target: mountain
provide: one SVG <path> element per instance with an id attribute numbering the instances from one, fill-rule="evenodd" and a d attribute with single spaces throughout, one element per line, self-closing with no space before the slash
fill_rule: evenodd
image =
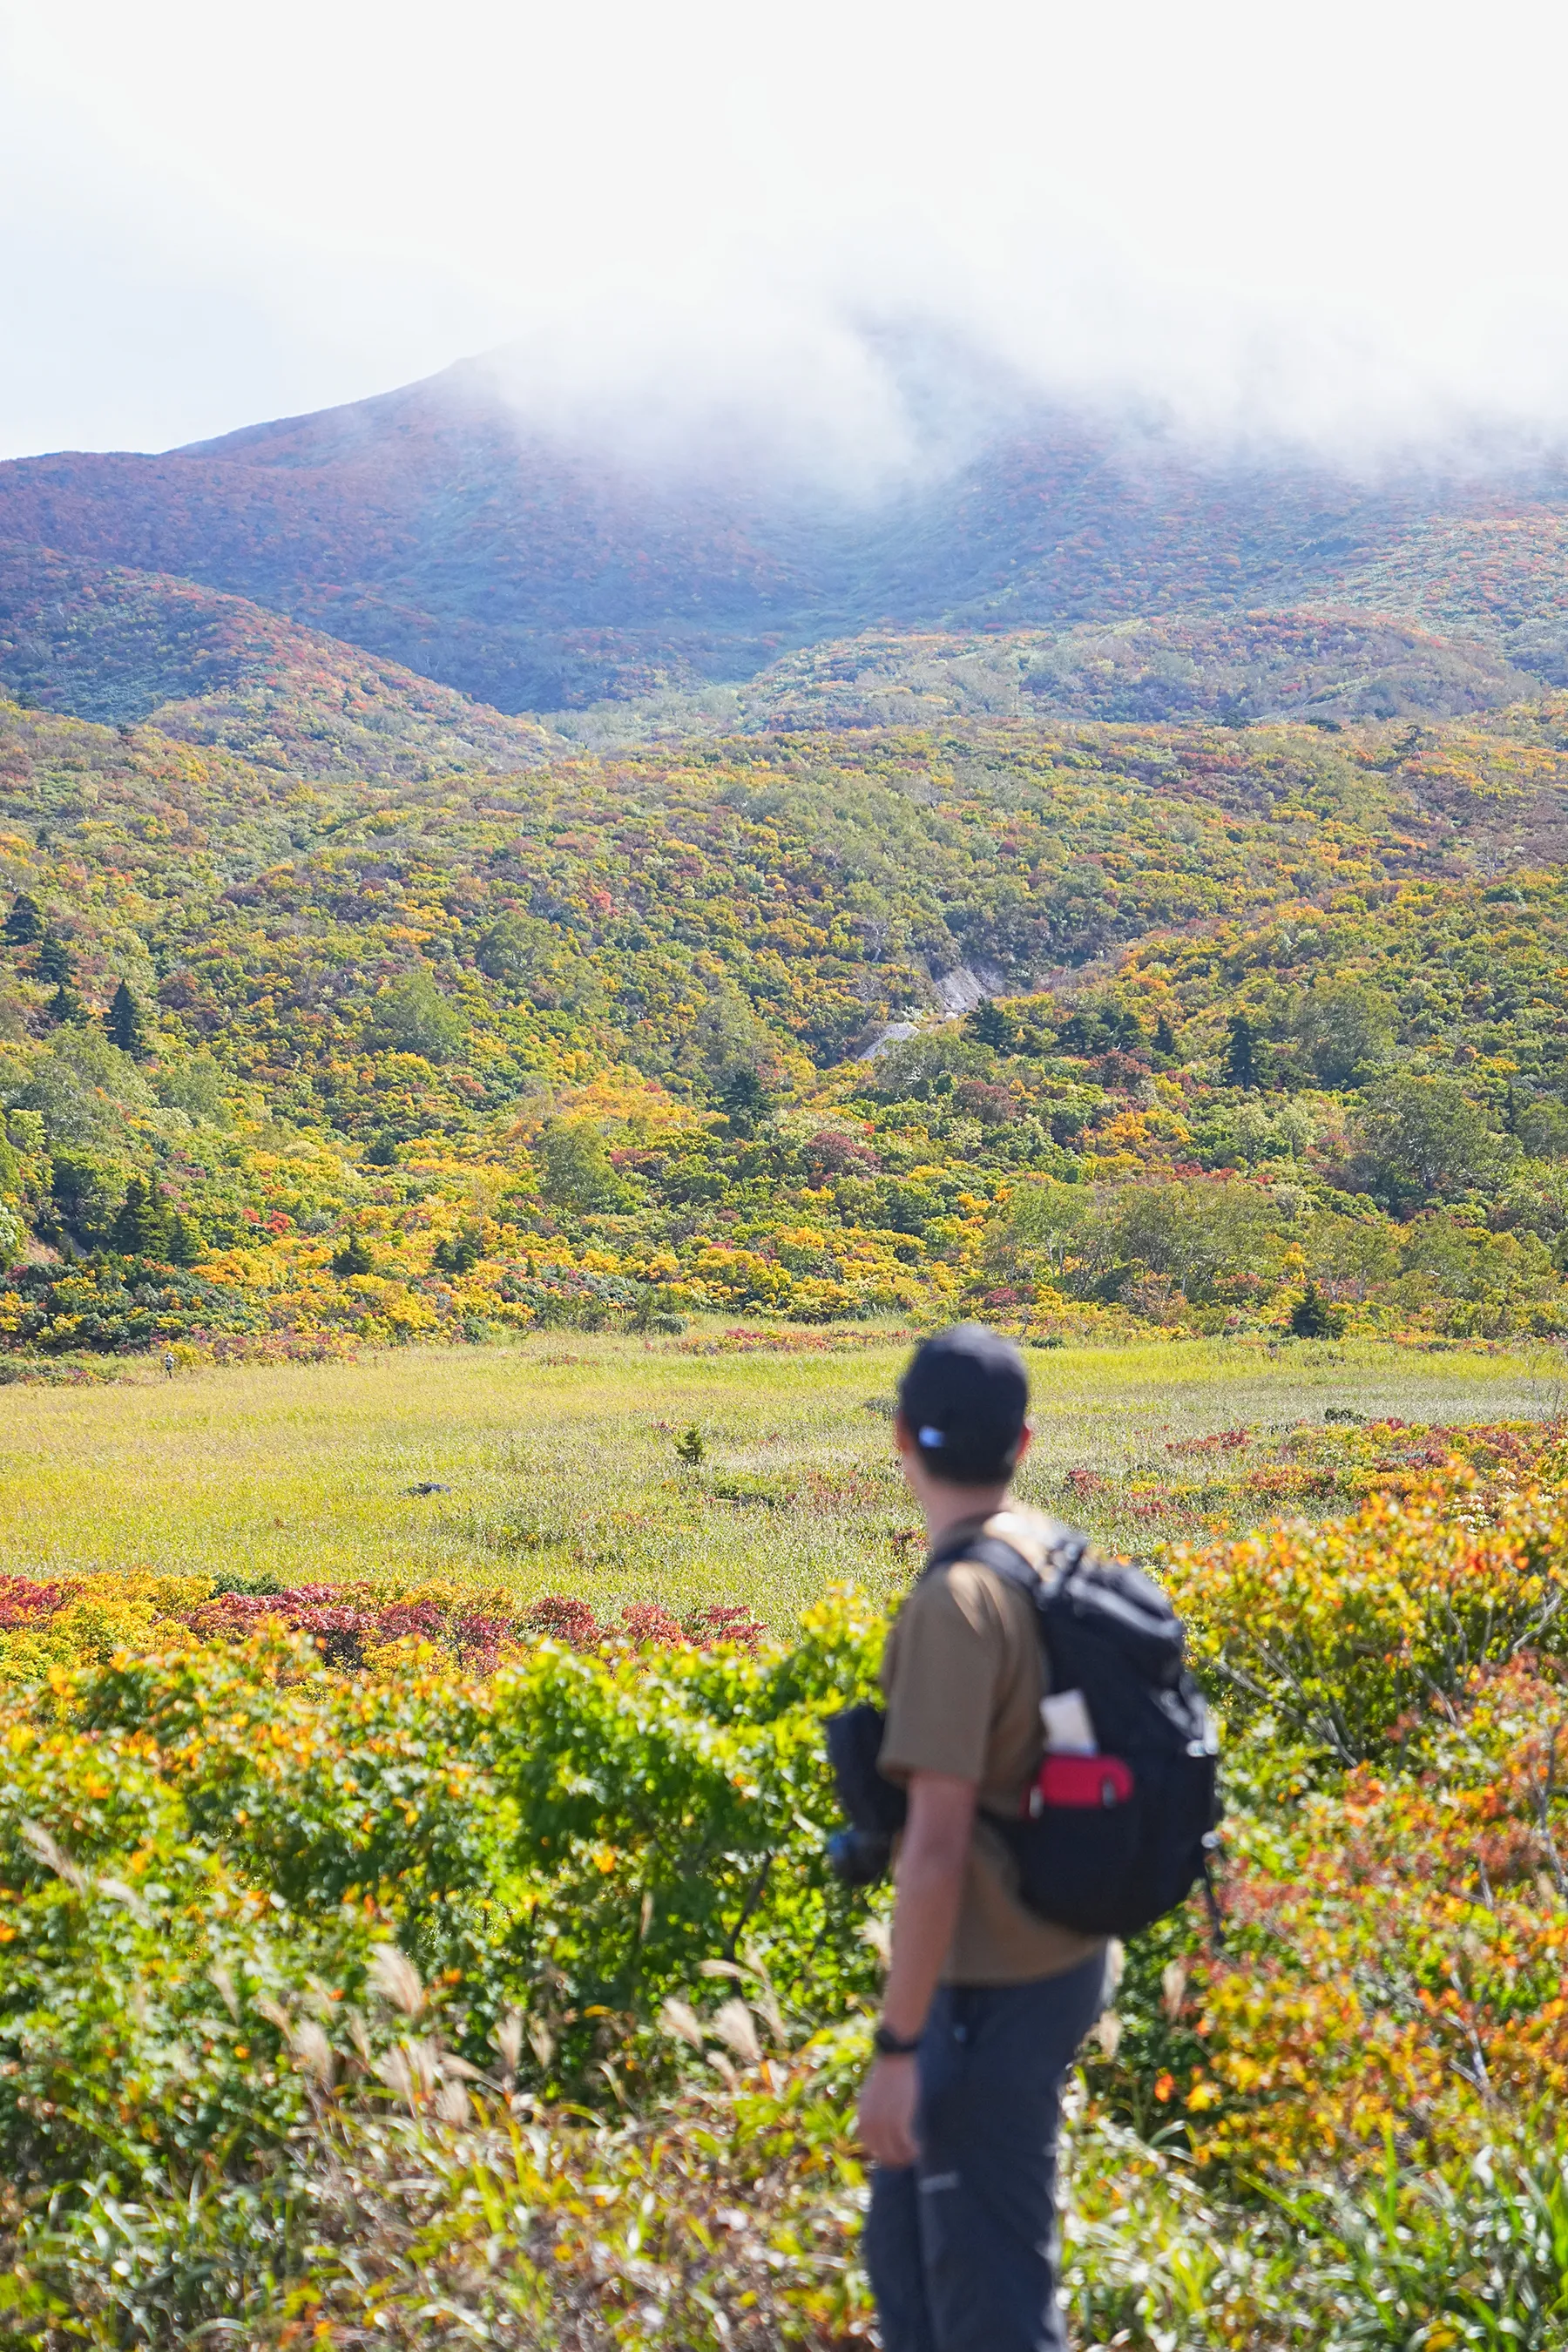
<path id="1" fill-rule="evenodd" d="M 87 562 L 42 549 L 0 545 L 0 688 L 28 705 L 122 727 L 150 723 L 166 737 L 221 749 L 308 778 L 408 779 L 472 767 L 502 772 L 535 766 L 572 738 L 595 745 L 758 730 L 929 724 L 941 716 L 1047 724 L 1068 718 L 1143 721 L 1306 717 L 1326 726 L 1371 718 L 1458 716 L 1530 698 L 1540 684 L 1479 639 L 1441 638 L 1405 622 L 1331 610 L 1088 623 L 1068 631 L 869 631 L 784 655 L 738 688 L 668 688 L 559 716 L 563 734 L 498 710 L 239 597 L 163 574 Z"/>
<path id="2" fill-rule="evenodd" d="M 156 457 L 64 455 L 0 467 L 0 540 L 186 579 L 241 595 L 511 712 L 568 703 L 619 686 L 633 690 L 755 670 L 780 642 L 779 618 L 814 591 L 749 530 L 745 499 L 694 481 L 665 482 L 525 431 L 483 374 L 457 372 L 368 402 Z"/>
<path id="3" fill-rule="evenodd" d="M 415 779 L 435 772 L 472 767 L 507 772 L 534 764 L 547 754 L 552 740 L 538 724 L 474 704 L 459 694 L 234 596 L 162 574 L 83 562 L 41 549 L 0 545 L 0 689 L 36 707 L 121 726 L 150 721 L 163 737 L 220 748 L 307 778 Z"/>
<path id="4" fill-rule="evenodd" d="M 1429 630 L 1482 637 L 1495 652 L 1549 681 L 1568 677 L 1568 484 L 1552 467 L 1503 465 L 1468 473 L 1410 466 L 1376 482 L 1300 463 L 1202 459 L 1173 443 L 1060 412 L 1014 416 L 963 457 L 875 499 L 806 488 L 722 449 L 656 460 L 524 421 L 493 368 L 470 362 L 387 395 L 156 456 L 68 453 L 0 466 L 0 540 L 95 565 L 154 573 L 241 597 L 507 712 L 556 709 L 749 678 L 781 656 L 869 628 L 1047 630 L 1181 612 L 1223 614 L 1315 604 L 1405 617 Z"/>

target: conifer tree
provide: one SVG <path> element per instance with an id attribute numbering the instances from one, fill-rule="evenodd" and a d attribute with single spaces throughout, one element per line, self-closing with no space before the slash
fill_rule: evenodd
<path id="1" fill-rule="evenodd" d="M 731 1132 L 740 1136 L 751 1136 L 767 1115 L 771 1107 L 769 1096 L 757 1071 L 752 1065 L 742 1063 L 733 1066 L 722 1080 L 719 1092 Z"/>
<path id="2" fill-rule="evenodd" d="M 27 893 L 17 893 L 5 921 L 3 934 L 5 943 L 12 946 L 30 945 L 42 938 L 45 927 L 41 911 L 37 903 Z"/>
<path id="3" fill-rule="evenodd" d="M 981 1044 L 1001 1053 L 1012 1053 L 1018 1045 L 1017 1024 L 992 1000 L 986 999 L 971 1013 L 965 1024 L 966 1034 Z"/>
<path id="4" fill-rule="evenodd" d="M 38 952 L 37 968 L 39 978 L 47 983 L 63 987 L 68 985 L 74 977 L 74 958 L 64 941 L 52 932 L 46 932 Z"/>
<path id="5" fill-rule="evenodd" d="M 1288 1326 L 1295 1337 L 1310 1339 L 1340 1338 L 1343 1334 L 1348 1318 L 1347 1308 L 1324 1299 L 1315 1280 L 1308 1280 L 1301 1299 L 1293 1307 Z"/>
<path id="6" fill-rule="evenodd" d="M 168 1216 L 165 1254 L 170 1264 L 184 1267 L 195 1264 L 204 1253 L 205 1243 L 201 1230 L 195 1220 L 183 1213 L 176 1212 Z"/>
<path id="7" fill-rule="evenodd" d="M 110 1236 L 111 1246 L 118 1255 L 165 1259 L 170 1239 L 169 1220 L 152 1185 L 143 1177 L 132 1177 L 124 1201 L 115 1219 Z"/>
<path id="8" fill-rule="evenodd" d="M 63 980 L 57 987 L 46 1008 L 47 1016 L 55 1026 L 83 1024 L 88 1019 L 87 1008 L 79 995 L 67 980 Z"/>
<path id="9" fill-rule="evenodd" d="M 135 1058 L 142 1058 L 147 1049 L 145 1024 L 141 1008 L 127 983 L 122 980 L 118 986 L 103 1021 L 109 1038 L 120 1050 Z"/>
<path id="10" fill-rule="evenodd" d="M 459 1275 L 470 1272 L 479 1263 L 483 1254 L 482 1233 L 469 1225 L 455 1235 L 445 1238 L 436 1244 L 432 1264 L 437 1271 Z"/>
<path id="11" fill-rule="evenodd" d="M 1234 1087 L 1249 1089 L 1255 1087 L 1258 1082 L 1256 1052 L 1258 1034 L 1255 1025 L 1245 1013 L 1238 1013 L 1230 1019 L 1225 1062 L 1226 1082 Z"/>

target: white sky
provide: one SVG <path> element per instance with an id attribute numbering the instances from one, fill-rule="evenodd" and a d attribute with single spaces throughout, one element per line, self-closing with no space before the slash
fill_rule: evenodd
<path id="1" fill-rule="evenodd" d="M 1483 419 L 1568 424 L 1568 186 L 1563 125 L 1568 11 L 1524 0 L 979 0 L 937 8 L 928 0 L 439 1 L 0 0 L 0 456 L 68 446 L 155 447 L 391 387 L 488 346 L 519 343 L 531 395 L 548 404 L 689 409 L 752 402 L 841 457 L 897 456 L 903 422 L 854 321 L 917 316 L 1068 393 L 1147 399 L 1193 423 L 1374 442 Z"/>

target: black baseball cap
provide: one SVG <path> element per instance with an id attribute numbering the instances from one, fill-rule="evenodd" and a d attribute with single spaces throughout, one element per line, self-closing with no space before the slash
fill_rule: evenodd
<path id="1" fill-rule="evenodd" d="M 1028 1402 L 1028 1379 L 1022 1357 L 1011 1340 L 980 1324 L 956 1325 L 921 1343 L 908 1364 L 900 1385 L 898 1407 L 925 1465 L 934 1475 L 958 1485 L 988 1486 L 1009 1476 L 1021 1450 Z"/>

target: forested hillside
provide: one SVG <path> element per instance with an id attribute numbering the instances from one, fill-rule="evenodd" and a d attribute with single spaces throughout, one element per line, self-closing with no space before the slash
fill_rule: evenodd
<path id="1" fill-rule="evenodd" d="M 583 711 L 553 715 L 563 734 L 597 748 L 701 733 L 901 726 L 928 727 L 952 719 L 1104 719 L 1138 722 L 1206 719 L 1235 727 L 1258 719 L 1298 718 L 1331 731 L 1355 720 L 1454 716 L 1509 706 L 1541 691 L 1541 681 L 1513 667 L 1490 646 L 1475 637 L 1444 638 L 1409 624 L 1341 609 L 1305 607 L 1285 611 L 1087 623 L 1064 631 L 868 631 L 786 655 L 742 686 L 606 700 Z"/>
<path id="2" fill-rule="evenodd" d="M 169 576 L 84 563 L 37 548 L 0 548 L 0 687 L 22 703 L 124 727 L 150 719 L 163 735 L 237 751 L 261 765 L 288 768 L 300 776 L 422 777 L 435 768 L 474 767 L 512 771 L 542 757 L 551 739 L 536 722 L 504 716 L 342 642 L 298 626 L 250 603 Z"/>
<path id="3" fill-rule="evenodd" d="M 717 738 L 497 774 L 455 766 L 377 781 L 318 773 L 282 749 L 271 760 L 9 706 L 0 733 L 0 1064 L 7 1130 L 0 1172 L 14 1270 L 0 1314 L 13 1350 L 78 1355 L 164 1340 L 253 1349 L 488 1333 L 538 1322 L 644 1323 L 705 1308 L 811 1320 L 971 1304 L 1040 1334 L 1147 1328 L 1499 1335 L 1568 1328 L 1568 895 L 1559 870 L 1568 804 L 1568 705 L 1550 699 L 1460 721 L 1157 726 L 1012 720 Z"/>

